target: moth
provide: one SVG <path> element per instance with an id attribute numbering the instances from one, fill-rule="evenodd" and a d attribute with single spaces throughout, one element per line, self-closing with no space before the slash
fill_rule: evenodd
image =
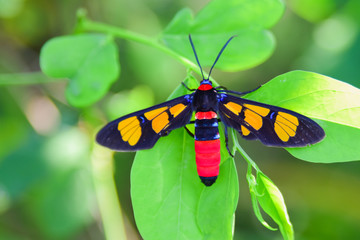
<path id="1" fill-rule="evenodd" d="M 116 151 L 135 151 L 152 148 L 160 138 L 169 134 L 172 130 L 183 127 L 190 123 L 195 123 L 195 132 L 194 137 L 197 171 L 202 182 L 207 186 L 211 186 L 216 180 L 219 173 L 220 157 L 220 149 L 219 122 L 221 121 L 225 128 L 225 138 L 227 149 L 231 153 L 228 147 L 228 127 L 232 128 L 238 131 L 243 138 L 250 140 L 260 140 L 265 146 L 288 147 L 302 147 L 319 142 L 324 138 L 325 132 L 316 122 L 305 116 L 290 110 L 279 107 L 245 99 L 240 97 L 250 92 L 239 92 L 228 90 L 222 87 L 214 87 L 209 77 L 213 68 L 224 50 L 234 36 L 229 39 L 222 48 L 210 70 L 207 78 L 205 78 L 190 35 L 189 39 L 197 62 L 203 77 L 198 89 L 190 89 L 183 84 L 186 88 L 192 91 L 192 93 L 171 100 L 127 115 L 110 122 L 99 131 L 95 140 L 100 144 Z M 195 122 L 190 121 L 195 111 Z"/>

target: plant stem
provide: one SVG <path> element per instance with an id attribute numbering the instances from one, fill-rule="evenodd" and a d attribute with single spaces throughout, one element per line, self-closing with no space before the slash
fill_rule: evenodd
<path id="1" fill-rule="evenodd" d="M 105 234 L 107 240 L 127 239 L 125 230 L 121 208 L 118 198 L 117 194 L 116 185 L 114 181 L 113 172 L 113 159 L 112 155 L 113 153 L 109 150 L 101 147 L 94 143 L 93 148 L 91 155 L 91 161 L 93 174 L 93 178 L 97 199 Z"/>
<path id="2" fill-rule="evenodd" d="M 261 172 L 261 171 L 256 164 L 251 158 L 240 145 L 237 138 L 236 137 L 236 133 L 234 129 L 231 129 L 231 131 L 232 139 L 236 149 L 237 149 L 242 156 L 247 162 L 250 166 L 254 168 L 256 171 Z M 251 171 L 251 168 L 250 169 Z"/>
<path id="3" fill-rule="evenodd" d="M 54 82 L 65 81 L 65 79 L 59 78 L 52 78 L 47 76 L 41 72 L 33 72 L 29 73 L 14 73 L 0 74 L 0 85 L 19 85 L 36 84 L 40 84 Z"/>
<path id="4" fill-rule="evenodd" d="M 184 65 L 190 70 L 195 72 L 201 76 L 201 72 L 198 66 L 191 61 L 184 57 L 180 55 L 174 51 L 158 42 L 156 39 L 151 38 L 144 35 L 116 27 L 107 24 L 96 22 L 91 20 L 86 17 L 86 12 L 84 9 L 80 9 L 77 14 L 78 18 L 77 24 L 75 28 L 75 32 L 77 33 L 89 31 L 100 32 L 112 35 L 121 38 L 134 41 L 157 49 L 161 51 L 170 56 Z M 214 86 L 218 86 L 218 83 L 214 79 L 210 77 L 210 79 L 214 84 Z M 204 70 L 205 77 L 207 74 Z"/>
<path id="5" fill-rule="evenodd" d="M 121 38 L 134 41 L 157 49 L 172 57 L 189 68 L 193 71 L 197 72 L 198 74 L 202 74 L 201 73 L 197 65 L 192 62 L 169 48 L 161 44 L 156 40 L 140 34 L 130 31 L 109 25 L 89 20 L 86 16 L 85 10 L 78 10 L 78 22 L 75 31 L 78 32 L 91 31 L 100 32 L 108 34 Z"/>

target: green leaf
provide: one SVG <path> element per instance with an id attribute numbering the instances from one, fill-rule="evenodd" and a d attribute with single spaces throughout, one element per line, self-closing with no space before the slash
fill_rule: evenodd
<path id="1" fill-rule="evenodd" d="M 50 39 L 43 47 L 40 56 L 40 63 L 42 71 L 50 77 L 63 78 L 69 78 L 69 83 L 66 90 L 66 96 L 70 104 L 77 107 L 82 107 L 90 105 L 97 101 L 105 95 L 113 82 L 118 78 L 120 71 L 118 60 L 118 53 L 117 48 L 111 37 L 102 35 L 88 34 L 81 34 L 83 35 L 65 36 Z"/>
<path id="2" fill-rule="evenodd" d="M 278 229 L 272 227 L 263 219 L 260 208 L 258 203 L 257 196 L 259 195 L 256 190 L 257 186 L 256 180 L 255 176 L 251 174 L 251 172 L 247 174 L 247 180 L 248 182 L 250 195 L 253 208 L 255 215 L 257 218 L 262 224 L 264 226 L 270 230 L 275 231 Z"/>
<path id="3" fill-rule="evenodd" d="M 348 84 L 326 76 L 310 72 L 300 71 L 293 71 L 278 76 L 262 86 L 261 88 L 254 92 L 247 95 L 245 98 L 265 103 L 286 108 L 297 112 L 313 119 L 323 127 L 326 135 L 323 141 L 314 145 L 302 148 L 287 148 L 286 150 L 296 157 L 306 161 L 327 163 L 352 161 L 360 159 L 360 150 L 358 141 L 353 140 L 360 138 L 360 90 Z"/>
<path id="4" fill-rule="evenodd" d="M 194 140 L 184 129 L 178 129 L 171 132 L 169 136 L 160 138 L 154 148 L 137 152 L 131 171 L 131 194 L 136 223 L 141 234 L 144 239 L 202 239 L 206 238 L 223 239 L 232 239 L 233 218 L 238 198 L 238 184 L 237 175 L 233 160 L 228 154 L 222 138 L 220 175 L 212 187 L 206 187 L 201 182 L 197 173 L 195 161 Z M 173 93 L 172 97 L 184 94 L 185 87 L 181 86 Z M 185 83 L 191 88 L 196 83 L 190 76 Z"/>
<path id="5" fill-rule="evenodd" d="M 234 216 L 237 205 L 239 194 L 239 190 L 238 179 L 234 159 L 229 156 L 224 143 L 221 148 L 221 155 L 223 160 L 225 155 L 227 158 L 222 164 L 220 168 L 220 173 L 219 177 L 214 185 L 210 187 L 205 187 L 198 200 L 197 219 L 197 223 L 203 235 L 203 239 L 232 239 L 234 224 Z M 225 139 L 221 139 L 223 143 Z"/>
<path id="6" fill-rule="evenodd" d="M 213 63 L 218 52 L 227 40 L 233 35 L 237 35 L 228 46 L 216 66 L 221 69 L 231 71 L 250 68 L 259 64 L 267 59 L 273 51 L 275 44 L 273 36 L 267 29 L 271 27 L 279 20 L 283 13 L 284 9 L 283 1 L 277 0 L 213 0 L 206 6 L 194 17 L 190 9 L 184 9 L 179 12 L 170 23 L 163 32 L 162 39 L 167 46 L 184 56 L 195 61 L 193 52 L 188 39 L 188 35 L 191 34 L 202 66 L 211 66 Z"/>
<path id="7" fill-rule="evenodd" d="M 281 193 L 274 183 L 266 176 L 260 170 L 252 159 L 244 152 L 242 148 L 233 134 L 233 140 L 235 147 L 240 153 L 247 162 L 248 163 L 248 167 L 246 176 L 249 187 L 250 194 L 254 212 L 259 221 L 267 228 L 274 231 L 277 230 L 269 225 L 263 218 L 259 205 L 260 204 L 261 208 L 277 223 L 279 227 L 284 239 L 288 240 L 294 239 L 294 234 L 291 222 L 290 222 L 285 203 Z M 254 168 L 256 172 L 256 177 L 251 173 Z"/>
<path id="8" fill-rule="evenodd" d="M 154 94 L 151 88 L 146 85 L 138 85 L 133 88 L 134 89 L 121 91 L 115 94 L 111 95 L 105 99 L 105 112 L 107 113 L 108 119 L 115 119 L 119 117 L 145 108 L 150 107 L 154 105 Z"/>
<path id="9" fill-rule="evenodd" d="M 294 234 L 292 225 L 289 218 L 282 194 L 273 182 L 266 176 L 261 172 L 257 172 L 256 183 L 257 181 L 256 187 L 256 191 L 257 195 L 256 198 L 262 208 L 279 226 L 281 232 L 285 240 L 289 240 L 294 239 Z"/>

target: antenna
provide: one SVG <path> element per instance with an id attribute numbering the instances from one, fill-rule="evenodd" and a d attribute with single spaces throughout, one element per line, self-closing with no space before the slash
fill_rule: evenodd
<path id="1" fill-rule="evenodd" d="M 217 56 L 209 72 L 207 80 L 209 80 L 209 78 L 213 69 L 217 62 L 219 58 L 223 52 L 226 47 L 233 38 L 237 36 L 238 35 L 233 35 L 235 36 L 230 37 L 226 43 L 224 45 Z M 192 39 L 190 34 L 189 33 L 189 38 L 194 54 L 199 67 L 200 68 L 203 79 L 205 80 L 205 79 L 202 68 L 197 55 Z"/>
<path id="2" fill-rule="evenodd" d="M 208 78 L 208 80 L 211 74 L 212 70 L 217 62 L 222 53 L 226 47 L 233 38 L 237 36 L 238 35 L 235 35 L 229 38 L 229 39 L 225 44 L 220 51 L 213 64 L 209 72 Z"/>
<path id="3" fill-rule="evenodd" d="M 194 54 L 199 67 L 200 68 L 203 79 L 205 79 L 201 65 L 198 59 L 198 58 L 193 42 L 190 34 L 189 33 L 189 38 Z"/>

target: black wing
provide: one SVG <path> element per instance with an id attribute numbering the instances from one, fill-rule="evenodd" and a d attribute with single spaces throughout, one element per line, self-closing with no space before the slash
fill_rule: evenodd
<path id="1" fill-rule="evenodd" d="M 314 121 L 307 117 L 293 111 L 278 107 L 249 100 L 234 96 L 225 94 L 221 94 L 219 98 L 219 115 L 225 126 L 231 127 L 235 129 L 247 140 L 258 139 L 264 144 L 269 146 L 288 147 L 301 147 L 319 142 L 324 138 L 325 134 L 324 130 Z"/>
<path id="2" fill-rule="evenodd" d="M 191 101 L 192 95 L 185 95 L 183 96 L 146 109 L 135 112 L 115 120 L 109 123 L 99 131 L 96 137 L 97 142 L 102 145 L 111 149 L 119 151 L 134 151 L 152 148 L 160 137 L 169 134 L 171 130 L 181 127 L 189 123 L 192 113 Z"/>

